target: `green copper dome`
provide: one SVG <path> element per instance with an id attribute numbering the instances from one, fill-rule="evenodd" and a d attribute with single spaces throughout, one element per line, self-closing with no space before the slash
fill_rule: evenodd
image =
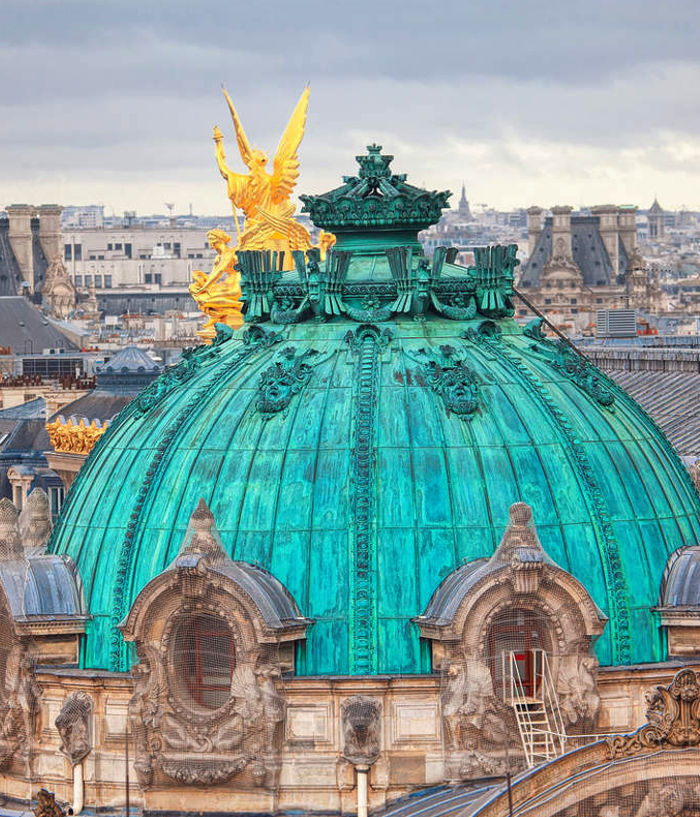
<path id="1" fill-rule="evenodd" d="M 423 613 L 440 581 L 465 562 L 493 554 L 507 524 L 509 505 L 520 500 L 532 505 L 540 541 L 551 558 L 581 581 L 610 621 L 596 648 L 603 664 L 645 662 L 664 658 L 653 617 L 667 556 L 681 546 L 698 542 L 700 500 L 675 452 L 644 410 L 568 345 L 544 337 L 537 323 L 524 329 L 512 320 L 514 247 L 479 251 L 473 269 L 448 264 L 443 250 L 428 264 L 409 244 L 334 253 L 326 264 L 298 255 L 296 272 L 278 273 L 276 259 L 266 254 L 240 254 L 248 319 L 257 321 L 234 335 L 222 325 L 214 345 L 191 350 L 118 416 L 93 451 L 73 485 L 52 538 L 51 551 L 71 555 L 81 573 L 91 620 L 82 656 L 87 667 L 127 669 L 128 657 L 117 628 L 139 591 L 175 559 L 200 497 L 211 507 L 223 543 L 233 559 L 265 567 L 288 589 L 303 615 L 315 620 L 296 659 L 299 674 L 413 673 L 430 671 L 429 656 L 411 619 Z M 362 195 L 381 197 L 378 186 L 367 185 Z"/>

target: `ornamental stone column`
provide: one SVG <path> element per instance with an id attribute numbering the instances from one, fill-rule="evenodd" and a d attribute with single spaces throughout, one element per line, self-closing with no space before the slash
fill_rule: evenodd
<path id="1" fill-rule="evenodd" d="M 40 242 L 48 263 L 50 263 L 58 257 L 62 257 L 61 215 L 63 207 L 53 204 L 45 204 L 38 207 L 39 225 L 39 234 Z"/>
<path id="2" fill-rule="evenodd" d="M 23 280 L 29 283 L 30 288 L 33 292 L 34 279 L 31 221 L 36 208 L 25 204 L 13 204 L 6 207 L 9 218 L 9 238 L 13 253 L 17 261 Z"/>

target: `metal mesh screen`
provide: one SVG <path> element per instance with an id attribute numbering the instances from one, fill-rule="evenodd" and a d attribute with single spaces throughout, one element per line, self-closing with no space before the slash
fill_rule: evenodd
<path id="1" fill-rule="evenodd" d="M 173 658 L 174 668 L 180 677 L 180 686 L 185 698 L 189 697 L 193 704 L 212 710 L 218 709 L 228 701 L 231 694 L 231 683 L 235 665 L 235 652 L 233 635 L 226 622 L 212 615 L 196 614 L 190 617 L 180 619 L 175 631 L 174 638 Z"/>

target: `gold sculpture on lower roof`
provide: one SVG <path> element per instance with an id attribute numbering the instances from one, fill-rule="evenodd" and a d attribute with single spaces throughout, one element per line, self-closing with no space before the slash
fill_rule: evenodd
<path id="1" fill-rule="evenodd" d="M 56 452 L 85 455 L 89 454 L 92 448 L 108 427 L 109 421 L 102 423 L 94 418 L 90 423 L 84 417 L 79 420 L 72 417 L 67 420 L 60 415 L 55 421 L 46 423 L 46 428 L 48 432 L 50 442 Z"/>
<path id="2" fill-rule="evenodd" d="M 301 96 L 283 133 L 273 159 L 272 173 L 267 170 L 268 156 L 265 152 L 251 147 L 236 110 L 227 92 L 223 91 L 231 114 L 240 155 L 249 173 L 236 173 L 227 166 L 222 133 L 218 126 L 214 128 L 215 155 L 219 170 L 227 185 L 227 193 L 233 209 L 237 233 L 237 244 L 233 247 L 228 246 L 231 238 L 221 230 L 213 230 L 208 234 L 211 245 L 217 252 L 212 273 L 194 270 L 190 291 L 201 311 L 208 316 L 208 321 L 198 333 L 209 344 L 215 336 L 214 323 L 223 323 L 235 329 L 242 325 L 240 275 L 235 269 L 237 250 L 272 250 L 283 255 L 283 270 L 294 270 L 293 251 L 306 251 L 312 247 L 309 231 L 294 219 L 295 205 L 290 199 L 299 175 L 298 149 L 304 134 L 309 95 L 308 85 Z M 335 235 L 322 232 L 318 242 L 322 261 L 335 240 Z M 238 210 L 243 214 L 243 227 L 238 223 Z"/>

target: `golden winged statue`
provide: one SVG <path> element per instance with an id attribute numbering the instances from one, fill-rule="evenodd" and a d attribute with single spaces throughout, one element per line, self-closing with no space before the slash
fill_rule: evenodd
<path id="1" fill-rule="evenodd" d="M 258 250 L 267 249 L 285 253 L 284 269 L 293 269 L 292 250 L 308 250 L 311 245 L 309 232 L 294 220 L 295 205 L 289 200 L 299 176 L 298 149 L 304 134 L 310 88 L 306 86 L 282 135 L 273 160 L 271 173 L 267 171 L 268 156 L 265 152 L 251 147 L 236 110 L 227 92 L 223 91 L 231 113 L 241 159 L 250 172 L 245 174 L 233 172 L 226 163 L 222 134 L 218 127 L 213 128 L 217 165 L 227 185 L 227 193 L 237 220 L 239 209 L 244 213 L 244 225 L 239 234 L 238 250 Z"/>
<path id="2" fill-rule="evenodd" d="M 265 152 L 251 147 L 236 110 L 227 92 L 223 90 L 232 118 L 240 156 L 249 173 L 233 172 L 227 165 L 222 133 L 218 126 L 213 129 L 217 164 L 226 184 L 236 223 L 238 241 L 234 247 L 228 247 L 230 237 L 221 231 L 210 231 L 209 236 L 211 245 L 218 253 L 211 273 L 194 270 L 190 290 L 201 311 L 209 317 L 209 322 L 197 333 L 208 343 L 215 337 L 215 323 L 224 323 L 236 329 L 242 324 L 240 274 L 235 270 L 237 250 L 271 250 L 284 253 L 283 269 L 294 269 L 292 250 L 309 250 L 311 244 L 309 232 L 294 219 L 295 206 L 290 199 L 299 175 L 298 150 L 304 134 L 310 89 L 306 86 L 282 135 L 273 160 L 271 173 L 267 171 L 268 156 Z M 335 235 L 321 231 L 319 239 L 320 256 L 322 260 L 335 242 Z M 243 227 L 239 223 L 239 209 L 243 215 Z"/>

